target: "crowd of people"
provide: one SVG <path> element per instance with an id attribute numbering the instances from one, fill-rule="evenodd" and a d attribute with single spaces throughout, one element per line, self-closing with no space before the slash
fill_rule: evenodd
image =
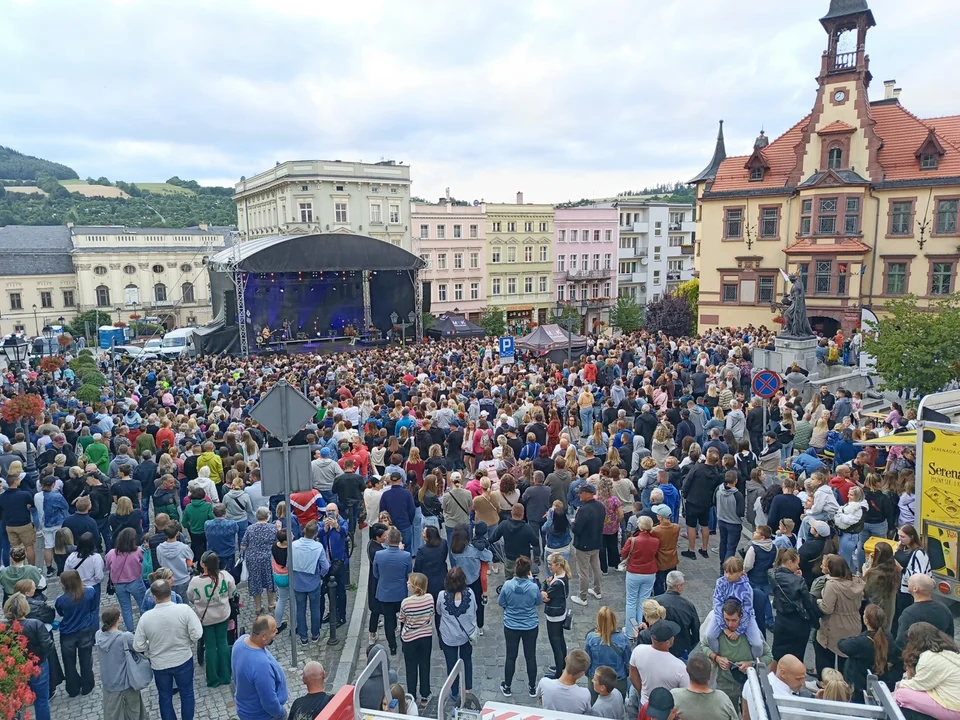
<path id="1" fill-rule="evenodd" d="M 812 644 L 816 695 L 862 703 L 868 670 L 889 683 L 905 712 L 945 720 L 960 717 L 959 657 L 949 610 L 934 599 L 930 566 L 915 527 L 913 449 L 861 449 L 857 442 L 915 427 L 915 416 L 894 402 L 882 423 L 865 416 L 860 394 L 811 387 L 803 368 L 790 368 L 787 390 L 766 401 L 750 396 L 753 349 L 770 345 L 772 333 L 747 327 L 680 339 L 644 333 L 592 340 L 588 352 L 571 363 L 521 355 L 515 364 L 500 365 L 492 341 L 452 340 L 328 355 L 186 358 L 127 365 L 97 403 L 80 402 L 74 372 L 6 374 L 3 394 L 32 393 L 44 399 L 43 415 L 16 423 L 6 413 L 0 421 L 0 561 L 6 623 L 19 622 L 41 671 L 31 682 L 37 720 L 50 718 L 49 699 L 62 682 L 70 698 L 94 690 L 93 650 L 97 648 L 104 718 L 146 718 L 143 690 L 154 686 L 162 720 L 193 719 L 195 662 L 203 662 L 207 687 L 232 686 L 240 720 L 313 718 L 329 699 L 322 665 L 306 663 L 301 696 L 294 699 L 269 645 L 291 622 L 302 646 L 319 641 L 323 627 L 347 623 L 351 564 L 366 552 L 370 570 L 366 579 L 369 649 L 403 657 L 404 680 L 383 697 L 381 676 L 364 686 L 365 706 L 417 715 L 440 685 L 429 673 L 436 648 L 450 668 L 464 661 L 466 694 L 473 691 L 473 647 L 486 631 L 486 605 L 502 608 L 503 697 L 512 698 L 521 646 L 527 693 L 548 708 L 612 718 L 738 717 L 747 668 L 757 662 L 769 667 L 775 692 L 807 691 L 806 647 Z M 264 495 L 259 460 L 263 448 L 279 445 L 249 414 L 258 400 L 280 378 L 304 389 L 318 411 L 291 442 L 310 447 L 312 488 L 289 497 Z M 708 561 L 718 572 L 711 611 L 703 619 L 686 596 L 681 561 L 690 566 Z M 567 647 L 574 612 L 597 618 L 581 647 Z M 257 611 L 248 633 L 240 625 L 240 593 Z M 552 652 L 538 663 L 537 643 L 542 624 Z M 623 608 L 603 598 L 624 588 Z"/>

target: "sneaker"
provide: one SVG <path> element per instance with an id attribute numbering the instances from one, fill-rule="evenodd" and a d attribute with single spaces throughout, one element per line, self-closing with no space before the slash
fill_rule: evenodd
<path id="1" fill-rule="evenodd" d="M 47 577 L 54 577 L 56 574 L 56 568 L 53 566 L 48 566 L 46 570 L 46 573 Z"/>
<path id="2" fill-rule="evenodd" d="M 702 549 L 697 551 L 699 555 L 700 555 L 705 558 L 709 558 L 709 552 L 706 550 L 702 550 Z"/>
<path id="3" fill-rule="evenodd" d="M 529 686 L 528 693 L 529 697 L 534 698 L 538 697 L 537 696 L 537 690 L 535 686 Z"/>
<path id="4" fill-rule="evenodd" d="M 579 595 L 569 597 L 570 601 L 574 603 L 582 606 L 586 606 L 588 602 L 584 599 L 581 599 Z"/>
<path id="5" fill-rule="evenodd" d="M 429 704 L 432 698 L 432 694 L 425 696 L 419 699 L 419 703 L 424 707 Z"/>
<path id="6" fill-rule="evenodd" d="M 499 690 L 503 696 L 508 698 L 512 697 L 512 691 L 510 687 L 503 682 L 501 682 L 499 686 Z"/>
<path id="7" fill-rule="evenodd" d="M 305 637 L 300 637 L 299 640 L 301 646 L 306 646 L 308 645 L 308 641 Z"/>
<path id="8" fill-rule="evenodd" d="M 277 633 L 280 634 L 284 632 L 288 627 L 288 623 L 287 622 L 286 622 L 281 623 L 277 628 Z"/>
<path id="9" fill-rule="evenodd" d="M 484 634 L 484 629 L 482 628 L 478 628 L 478 634 L 481 636 L 485 635 Z"/>
<path id="10" fill-rule="evenodd" d="M 395 648 L 390 648 L 389 652 L 390 656 L 396 656 L 397 652 L 397 648 L 393 647 Z"/>
<path id="11" fill-rule="evenodd" d="M 598 592 L 597 593 L 594 589 L 590 588 L 589 590 L 588 588 L 588 593 L 597 599 L 602 599 L 602 594 Z"/>
<path id="12" fill-rule="evenodd" d="M 313 642 L 319 642 L 320 638 L 320 634 L 318 632 L 318 634 L 312 637 L 311 640 Z"/>
<path id="13" fill-rule="evenodd" d="M 696 559 L 696 553 L 693 551 L 688 551 L 683 551 L 679 554 L 683 557 L 690 559 Z"/>
<path id="14" fill-rule="evenodd" d="M 373 637 L 368 637 L 368 646 L 372 646 L 376 644 L 377 642 L 377 637 L 375 636 Z"/>

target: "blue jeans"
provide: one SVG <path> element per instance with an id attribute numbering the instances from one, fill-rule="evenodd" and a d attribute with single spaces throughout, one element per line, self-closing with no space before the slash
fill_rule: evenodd
<path id="1" fill-rule="evenodd" d="M 7 536 L 5 523 L 0 520 L 0 565 L 9 566 L 10 564 L 10 554 L 11 546 Z"/>
<path id="2" fill-rule="evenodd" d="M 449 547 L 451 543 L 454 527 L 446 525 L 444 529 L 448 546 Z M 452 552 L 448 552 L 448 558 L 449 564 L 451 569 L 456 566 L 455 558 L 453 557 Z"/>
<path id="3" fill-rule="evenodd" d="M 793 441 L 782 446 L 780 452 L 780 463 L 781 467 L 784 467 L 787 459 L 791 457 L 793 452 Z"/>
<path id="4" fill-rule="evenodd" d="M 855 533 L 841 532 L 839 536 L 839 553 L 846 561 L 850 568 L 854 568 L 854 555 L 857 549 L 859 542 L 859 534 Z"/>
<path id="5" fill-rule="evenodd" d="M 50 672 L 49 661 L 45 660 L 40 666 L 40 674 L 29 681 L 29 686 L 36 696 L 33 707 L 34 711 L 35 720 L 50 720 L 51 716 L 50 711 L 49 685 L 50 681 Z"/>
<path id="6" fill-rule="evenodd" d="M 581 431 L 583 435 L 589 435 L 592 430 L 593 422 L 593 407 L 580 408 L 580 416 L 582 429 Z"/>
<path id="7" fill-rule="evenodd" d="M 737 547 L 742 531 L 742 526 L 737 523 L 731 523 L 723 521 L 719 521 L 718 526 L 720 538 L 720 542 L 719 547 L 721 572 L 724 563 L 728 558 L 736 555 Z"/>
<path id="8" fill-rule="evenodd" d="M 405 551 L 406 549 L 409 553 L 413 543 L 414 530 L 412 526 L 400 531 L 401 538 Z"/>
<path id="9" fill-rule="evenodd" d="M 801 541 L 805 542 L 810 539 L 810 525 L 817 520 L 827 521 L 830 519 L 826 512 L 822 512 L 818 513 L 807 513 L 803 520 L 798 534 Z"/>
<path id="10" fill-rule="evenodd" d="M 148 525 L 149 521 L 149 516 L 150 496 L 145 491 L 141 497 L 140 507 L 142 515 L 144 519 L 144 525 Z"/>
<path id="11" fill-rule="evenodd" d="M 625 586 L 626 594 L 625 625 L 630 632 L 632 620 L 637 626 L 643 622 L 642 607 L 643 602 L 650 597 L 656 577 L 656 573 L 648 574 L 639 574 L 626 572 Z"/>
<path id="12" fill-rule="evenodd" d="M 412 557 L 416 557 L 417 552 L 423 543 L 423 517 L 421 508 L 417 507 L 415 510 L 414 522 L 411 531 L 411 546 L 405 546 L 405 549 L 410 552 Z"/>
<path id="13" fill-rule="evenodd" d="M 282 624 L 286 608 L 290 595 L 290 591 L 289 586 L 281 586 L 275 583 L 277 601 L 275 609 L 275 620 L 278 626 Z"/>
<path id="14" fill-rule="evenodd" d="M 864 523 L 863 529 L 859 535 L 858 548 L 855 571 L 860 569 L 866 560 L 863 548 L 864 543 L 871 537 L 886 537 L 888 530 L 887 521 L 877 523 Z M 896 543 L 891 543 L 895 549 Z"/>
<path id="15" fill-rule="evenodd" d="M 102 539 L 105 555 L 112 548 L 111 537 L 111 531 L 109 521 L 109 516 L 96 520 L 100 536 Z"/>
<path id="16" fill-rule="evenodd" d="M 754 608 L 755 616 L 761 634 L 765 633 L 767 629 L 772 630 L 774 621 L 772 606 L 770 600 L 770 593 L 771 589 L 769 585 L 762 585 L 758 584 L 753 589 Z"/>
<path id="17" fill-rule="evenodd" d="M 321 587 L 319 586 L 314 590 L 307 592 L 295 591 L 296 609 L 296 631 L 301 640 L 307 641 L 307 627 L 306 618 L 307 605 L 309 601 L 311 617 L 311 638 L 319 637 L 322 615 L 322 608 Z"/>
<path id="18" fill-rule="evenodd" d="M 134 632 L 134 625 L 131 598 L 137 602 L 138 611 L 142 613 L 142 606 L 143 600 L 146 590 L 145 584 L 141 578 L 138 578 L 128 583 L 114 583 L 117 599 L 120 606 L 125 628 L 130 632 Z"/>
<path id="19" fill-rule="evenodd" d="M 181 710 L 180 720 L 193 720 L 195 709 L 194 678 L 194 661 L 192 657 L 181 665 L 163 670 L 154 670 L 154 676 L 157 688 L 161 720 L 178 720 L 173 704 L 173 688 L 175 684 L 179 691 Z"/>
<path id="20" fill-rule="evenodd" d="M 237 544 L 239 548 L 242 544 L 243 538 L 246 529 L 249 523 L 245 520 L 241 521 L 236 521 L 237 531 Z M 289 543 L 293 540 L 288 539 Z"/>

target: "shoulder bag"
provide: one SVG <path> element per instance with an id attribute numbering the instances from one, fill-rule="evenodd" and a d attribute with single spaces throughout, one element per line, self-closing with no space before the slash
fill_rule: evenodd
<path id="1" fill-rule="evenodd" d="M 139 692 L 149 686 L 154 681 L 153 672 L 149 660 L 143 655 L 134 650 L 131 643 L 127 649 L 125 656 L 125 666 L 127 681 L 131 688 Z"/>

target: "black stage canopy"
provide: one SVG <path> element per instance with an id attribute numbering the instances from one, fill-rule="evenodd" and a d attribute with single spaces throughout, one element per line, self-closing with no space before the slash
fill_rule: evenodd
<path id="1" fill-rule="evenodd" d="M 433 325 L 426 333 L 430 337 L 441 338 L 464 337 L 468 338 L 475 337 L 483 337 L 487 334 L 484 329 L 470 322 L 463 315 L 452 314 L 448 313 L 443 315 L 435 321 Z"/>

